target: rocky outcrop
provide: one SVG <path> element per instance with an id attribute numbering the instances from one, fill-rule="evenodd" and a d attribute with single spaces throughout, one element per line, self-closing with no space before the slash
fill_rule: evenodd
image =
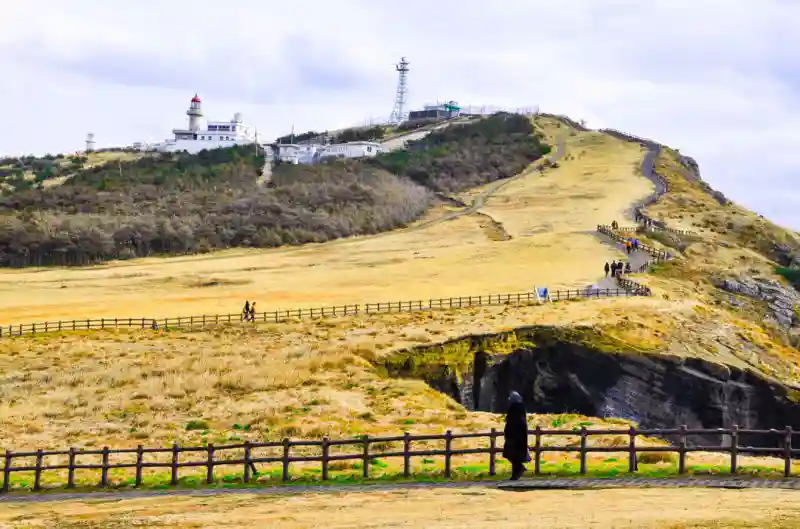
<path id="1" fill-rule="evenodd" d="M 450 348 L 468 357 L 449 363 L 441 356 L 442 364 L 435 366 L 437 355 L 430 356 L 431 349 L 423 347 L 408 352 L 388 364 L 390 375 L 422 378 L 436 389 L 449 395 L 468 409 L 504 413 L 509 391 L 518 391 L 524 398 L 528 411 L 534 413 L 577 413 L 598 417 L 616 417 L 634 421 L 642 428 L 673 428 L 685 423 L 691 428 L 720 428 L 736 424 L 745 429 L 784 428 L 787 424 L 800 429 L 800 389 L 788 387 L 753 372 L 700 360 L 614 348 L 611 344 L 597 345 L 581 341 L 578 334 L 568 337 L 561 329 L 549 327 L 517 329 L 512 341 L 497 334 L 509 350 L 498 353 L 475 346 L 491 342 L 490 337 L 462 338 L 460 342 L 450 342 Z M 741 443 L 754 446 L 776 446 L 776 438 L 767 436 L 748 436 Z M 694 445 L 715 444 L 721 441 L 718 435 L 692 438 Z M 423 369 L 412 363 L 426 357 L 429 364 Z M 440 345 L 438 351 L 448 349 Z"/>
<path id="2" fill-rule="evenodd" d="M 773 243 L 772 248 L 768 255 L 782 267 L 800 269 L 800 251 L 786 244 L 779 244 Z"/>
<path id="3" fill-rule="evenodd" d="M 720 279 L 715 282 L 717 287 L 731 293 L 739 294 L 757 300 L 766 302 L 769 312 L 768 321 L 786 330 L 790 329 L 794 325 L 799 325 L 797 314 L 800 303 L 800 295 L 793 288 L 784 286 L 772 279 L 743 277 L 735 279 Z"/>

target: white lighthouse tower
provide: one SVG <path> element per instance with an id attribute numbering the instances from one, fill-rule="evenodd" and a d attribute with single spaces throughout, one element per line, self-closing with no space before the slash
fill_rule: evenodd
<path id="1" fill-rule="evenodd" d="M 189 130 L 193 132 L 197 132 L 200 128 L 200 122 L 203 115 L 201 108 L 201 101 L 197 94 L 195 94 L 190 103 L 190 107 L 186 113 L 189 117 Z"/>
<path id="2" fill-rule="evenodd" d="M 94 134 L 92 133 L 88 133 L 85 141 L 86 145 L 86 153 L 94 152 L 96 143 L 94 139 Z"/>

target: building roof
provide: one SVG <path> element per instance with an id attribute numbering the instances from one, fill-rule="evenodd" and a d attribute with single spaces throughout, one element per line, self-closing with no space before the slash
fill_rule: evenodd
<path id="1" fill-rule="evenodd" d="M 192 103 L 200 103 L 201 101 L 197 94 L 197 92 L 191 100 Z"/>

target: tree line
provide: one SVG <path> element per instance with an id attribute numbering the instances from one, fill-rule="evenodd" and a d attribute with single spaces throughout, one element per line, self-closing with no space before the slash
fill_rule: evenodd
<path id="1" fill-rule="evenodd" d="M 533 132 L 532 124 L 524 117 L 504 114 L 474 123 L 437 131 L 409 145 L 407 149 L 364 160 L 330 160 L 314 165 L 276 165 L 269 188 L 256 184 L 265 160 L 251 145 L 203 151 L 197 154 L 165 153 L 80 170 L 61 186 L 21 189 L 0 197 L 0 266 L 78 266 L 106 261 L 164 254 L 200 253 L 229 247 L 271 247 L 324 241 L 347 236 L 377 233 L 404 226 L 420 217 L 431 206 L 435 191 L 453 192 L 515 174 L 549 150 Z"/>

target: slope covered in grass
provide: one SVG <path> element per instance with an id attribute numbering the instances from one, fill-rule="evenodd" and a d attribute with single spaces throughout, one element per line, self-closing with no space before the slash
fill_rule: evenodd
<path id="1" fill-rule="evenodd" d="M 82 265 L 111 260 L 162 254 L 186 254 L 233 247 L 267 247 L 325 241 L 341 237 L 381 232 L 402 226 L 422 215 L 431 204 L 432 190 L 469 187 L 477 182 L 513 175 L 548 150 L 534 135 L 530 120 L 521 116 L 497 115 L 412 145 L 413 154 L 399 153 L 402 164 L 390 155 L 378 161 L 343 160 L 302 167 L 281 164 L 274 168 L 271 187 L 260 187 L 256 182 L 265 160 L 250 145 L 189 154 L 164 154 L 83 169 L 60 186 L 19 190 L 0 198 L 0 266 Z"/>
<path id="2" fill-rule="evenodd" d="M 390 172 L 403 175 L 424 186 L 436 191 L 452 193 L 518 174 L 532 162 L 550 152 L 551 148 L 543 143 L 542 136 L 535 130 L 530 118 L 515 114 L 499 113 L 474 123 L 458 124 L 434 131 L 419 140 L 409 141 L 405 150 L 391 152 L 376 157 L 374 163 Z"/>

